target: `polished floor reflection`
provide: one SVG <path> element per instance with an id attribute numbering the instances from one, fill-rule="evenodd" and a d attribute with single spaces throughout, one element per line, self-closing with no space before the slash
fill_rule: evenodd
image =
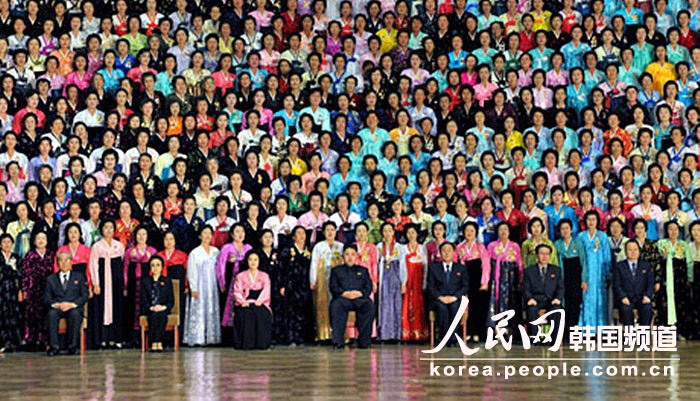
<path id="1" fill-rule="evenodd" d="M 242 352 L 224 348 L 184 349 L 179 353 L 143 354 L 136 350 L 93 352 L 83 357 L 62 356 L 49 358 L 41 354 L 13 354 L 0 356 L 0 400 L 130 400 L 354 400 L 476 400 L 617 400 L 700 400 L 700 343 L 680 343 L 676 353 L 576 353 L 569 351 L 551 353 L 540 347 L 528 351 L 515 347 L 511 351 L 483 349 L 467 360 L 456 348 L 445 349 L 433 357 L 420 353 L 423 346 L 377 346 L 370 350 L 333 350 L 327 347 L 280 348 L 259 352 Z M 504 378 L 506 365 L 534 367 L 542 364 L 545 376 Z M 563 367 L 565 362 L 569 372 L 574 365 L 580 367 L 582 374 L 577 377 L 561 375 L 548 380 L 546 375 L 551 366 Z M 584 375 L 597 365 L 618 369 L 618 377 Z M 646 373 L 653 364 L 674 372 L 667 376 L 651 377 Z M 639 377 L 622 377 L 623 366 L 637 366 Z M 432 363 L 440 368 L 441 377 L 431 376 L 430 358 L 442 358 Z M 469 366 L 479 371 L 479 376 L 469 376 Z M 490 367 L 494 368 L 490 377 L 481 376 Z M 460 365 L 466 365 L 461 378 L 457 376 Z M 453 370 L 454 377 L 443 376 Z"/>

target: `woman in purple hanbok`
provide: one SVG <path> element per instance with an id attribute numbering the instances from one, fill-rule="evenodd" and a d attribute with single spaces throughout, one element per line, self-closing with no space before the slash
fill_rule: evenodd
<path id="1" fill-rule="evenodd" d="M 395 241 L 394 228 L 390 223 L 384 223 L 382 227 L 383 241 L 377 245 L 377 252 L 379 259 L 379 281 L 377 302 L 378 308 L 378 335 L 380 340 L 397 341 L 402 338 L 402 294 L 407 278 L 407 273 L 405 261 L 405 247 Z"/>
<path id="2" fill-rule="evenodd" d="M 223 327 L 233 327 L 233 317 L 234 299 L 233 286 L 234 282 L 233 278 L 238 274 L 240 264 L 245 258 L 246 253 L 253 248 L 249 245 L 244 243 L 245 239 L 245 230 L 242 224 L 237 223 L 231 227 L 231 235 L 233 242 L 223 246 L 219 255 L 217 263 L 217 277 L 222 297 L 220 297 L 221 310 L 223 310 L 222 323 Z"/>
<path id="3" fill-rule="evenodd" d="M 46 342 L 46 332 L 44 323 L 48 312 L 48 308 L 43 298 L 47 277 L 53 273 L 54 261 L 54 254 L 47 247 L 48 243 L 46 233 L 39 232 L 34 236 L 33 248 L 25 257 L 22 262 L 22 299 L 24 299 L 24 323 L 23 342 L 26 346 L 39 348 Z"/>

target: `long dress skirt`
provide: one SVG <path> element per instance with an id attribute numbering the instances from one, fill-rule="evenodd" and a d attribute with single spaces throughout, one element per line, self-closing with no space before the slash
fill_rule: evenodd
<path id="1" fill-rule="evenodd" d="M 295 262 L 290 265 L 290 271 L 286 272 L 287 276 L 286 280 L 285 295 L 282 310 L 285 312 L 276 314 L 284 315 L 283 321 L 285 325 L 284 331 L 287 343 L 295 343 L 300 344 L 313 342 L 314 338 L 314 308 L 312 294 L 309 288 L 309 259 L 305 258 L 306 263 L 301 263 Z"/>
<path id="2" fill-rule="evenodd" d="M 0 348 L 19 346 L 21 337 L 21 311 L 18 296 L 21 286 L 20 272 L 6 265 L 0 266 Z"/>
<path id="3" fill-rule="evenodd" d="M 48 307 L 44 302 L 43 297 L 46 285 L 46 280 L 52 271 L 43 269 L 42 266 L 36 266 L 28 271 L 29 276 L 22 279 L 27 280 L 31 283 L 25 288 L 24 315 L 24 330 L 23 337 L 24 343 L 31 347 L 37 346 L 39 348 L 47 342 L 46 317 L 48 313 Z"/>
<path id="4" fill-rule="evenodd" d="M 124 288 L 122 264 L 122 258 L 112 258 L 111 263 L 112 285 L 112 312 L 113 320 L 111 325 L 104 325 L 103 320 L 105 304 L 104 288 L 99 295 L 94 295 L 91 303 L 88 307 L 88 312 L 89 316 L 88 323 L 91 344 L 96 347 L 103 343 L 119 343 L 122 341 L 123 295 Z M 100 283 L 105 283 L 105 261 L 102 257 L 98 262 L 98 271 Z"/>
<path id="5" fill-rule="evenodd" d="M 221 340 L 223 344 L 231 344 L 233 340 L 233 332 L 231 326 L 235 321 L 232 319 L 225 319 L 225 315 L 227 312 L 231 313 L 234 309 L 233 293 L 234 281 L 233 273 L 235 268 L 235 262 L 227 261 L 225 270 L 224 272 L 225 288 L 224 292 L 220 294 L 219 301 L 220 321 L 222 322 L 226 321 L 226 325 L 222 324 L 221 329 Z M 230 304 L 229 308 L 226 307 L 229 302 Z"/>
<path id="6" fill-rule="evenodd" d="M 180 324 L 179 329 L 181 334 L 182 334 L 184 327 L 186 307 L 186 296 L 185 292 L 186 288 L 185 284 L 186 280 L 186 273 L 183 265 L 174 265 L 169 267 L 167 271 L 168 277 L 174 280 L 179 280 L 179 294 L 174 294 L 175 297 L 179 297 L 180 302 L 179 304 Z"/>
<path id="7" fill-rule="evenodd" d="M 260 291 L 251 290 L 249 295 L 250 303 L 249 307 L 244 307 L 236 306 L 234 314 L 233 344 L 235 348 L 244 350 L 259 349 L 266 349 L 270 347 L 272 338 L 272 315 L 268 309 L 264 306 L 258 306 L 254 305 L 254 300 L 258 298 Z"/>
<path id="8" fill-rule="evenodd" d="M 689 329 L 691 333 L 691 337 L 694 339 L 698 339 L 700 336 L 700 262 L 695 261 L 694 266 L 694 281 L 692 287 L 692 299 L 691 304 L 692 306 L 691 310 L 692 314 L 692 324 Z"/>
<path id="9" fill-rule="evenodd" d="M 500 269 L 499 288 L 495 288 L 496 282 L 495 278 L 496 272 L 496 262 L 492 260 L 491 294 L 487 314 L 487 327 L 495 327 L 497 323 L 491 319 L 495 315 L 512 309 L 515 311 L 515 315 L 509 322 L 508 326 L 512 329 L 516 328 L 520 322 L 522 315 L 522 305 L 520 293 L 518 289 L 518 265 L 514 262 L 501 262 Z"/>
<path id="10" fill-rule="evenodd" d="M 581 280 L 582 268 L 579 257 L 573 258 L 563 258 L 564 282 L 565 291 L 564 302 L 564 306 L 566 318 L 566 327 L 565 338 L 568 338 L 568 333 L 570 328 L 578 324 L 581 310 L 582 296 Z"/>
<path id="11" fill-rule="evenodd" d="M 426 321 L 426 316 L 425 305 L 422 286 L 423 278 L 423 273 L 422 264 L 407 262 L 407 274 L 406 291 L 403 298 L 402 311 L 402 340 L 407 341 L 425 341 L 428 337 L 428 333 Z M 399 293 L 400 291 L 400 279 L 399 281 Z"/>
<path id="12" fill-rule="evenodd" d="M 477 336 L 481 339 L 486 339 L 486 322 L 487 312 L 489 305 L 489 291 L 480 291 L 481 284 L 482 268 L 481 259 L 477 258 L 472 260 L 466 261 L 465 265 L 468 273 L 469 281 L 468 297 L 469 301 L 469 311 L 467 323 L 467 334 L 471 336 Z"/>
<path id="13" fill-rule="evenodd" d="M 270 268 L 267 272 L 269 275 L 271 283 L 271 301 L 270 306 L 273 311 L 282 311 L 284 302 L 284 297 L 281 296 L 280 291 L 282 287 L 282 279 L 283 273 L 279 264 L 271 264 Z M 285 325 L 285 315 L 282 313 L 275 313 L 272 317 L 273 321 L 272 326 L 273 339 L 276 344 L 283 344 L 288 343 L 286 339 L 287 335 Z"/>
<path id="14" fill-rule="evenodd" d="M 663 282 L 667 284 L 668 280 L 673 280 L 674 290 L 673 294 L 675 302 L 675 307 L 677 320 L 676 325 L 678 334 L 687 337 L 693 333 L 690 330 L 693 318 L 690 310 L 691 306 L 690 301 L 691 300 L 688 286 L 687 273 L 687 265 L 685 259 L 673 258 L 672 262 L 673 266 L 673 278 L 666 277 L 666 269 L 662 268 Z M 662 284 L 657 294 L 657 300 L 659 324 L 668 325 L 668 298 L 666 292 L 666 285 Z"/>
<path id="15" fill-rule="evenodd" d="M 381 274 L 381 280 L 379 284 L 379 308 L 378 331 L 380 340 L 401 340 L 402 326 L 401 320 L 402 314 L 402 301 L 400 271 L 400 261 L 397 259 L 392 261 L 388 264 L 388 268 L 384 268 Z"/>
<path id="16" fill-rule="evenodd" d="M 128 342 L 133 342 L 137 340 L 136 332 L 140 329 L 140 299 L 142 272 L 142 267 L 140 263 L 135 262 L 131 262 L 127 268 L 128 279 L 126 288 L 127 290 L 127 296 L 125 301 L 124 314 L 124 339 Z"/>
<path id="17" fill-rule="evenodd" d="M 329 304 L 330 304 L 326 278 L 325 266 L 323 261 L 320 261 L 317 271 L 317 284 L 316 289 L 314 292 L 314 306 L 316 321 L 316 341 L 326 341 L 331 339 L 330 313 Z"/>

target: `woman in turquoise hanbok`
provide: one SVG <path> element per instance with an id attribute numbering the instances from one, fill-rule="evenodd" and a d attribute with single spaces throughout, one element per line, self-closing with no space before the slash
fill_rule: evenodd
<path id="1" fill-rule="evenodd" d="M 610 274 L 611 255 L 608 236 L 597 229 L 599 222 L 599 217 L 596 211 L 589 211 L 584 216 L 586 230 L 577 234 L 577 239 L 585 251 L 581 255 L 585 273 L 583 277 L 583 286 L 585 290 L 583 294 L 583 301 L 578 326 L 591 326 L 594 334 L 597 330 L 597 326 L 608 325 L 608 289 Z"/>

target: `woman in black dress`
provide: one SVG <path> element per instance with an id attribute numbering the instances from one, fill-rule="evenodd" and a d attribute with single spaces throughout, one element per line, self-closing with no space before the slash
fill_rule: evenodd
<path id="1" fill-rule="evenodd" d="M 247 253 L 244 265 L 246 269 L 236 275 L 234 286 L 234 297 L 235 301 L 234 316 L 234 336 L 233 343 L 235 348 L 244 350 L 257 349 L 266 349 L 270 347 L 272 336 L 272 315 L 270 307 L 271 284 L 268 274 L 259 270 L 260 258 L 258 251 L 252 250 Z"/>
<path id="2" fill-rule="evenodd" d="M 148 318 L 149 339 L 152 345 L 151 352 L 163 352 L 162 339 L 165 332 L 168 315 L 174 304 L 173 286 L 170 278 L 163 276 L 164 261 L 160 256 L 154 255 L 149 260 L 150 275 L 145 275 L 142 281 L 141 300 L 141 313 Z"/>
<path id="3" fill-rule="evenodd" d="M 280 258 L 280 287 L 278 291 L 281 298 L 281 309 L 275 309 L 275 315 L 280 318 L 275 320 L 275 324 L 280 324 L 278 343 L 294 345 L 313 342 L 315 336 L 314 323 L 314 312 L 312 296 L 309 284 L 309 274 L 311 259 L 311 253 L 307 246 L 305 228 L 298 226 L 292 230 L 292 244 L 281 251 Z"/>
<path id="4" fill-rule="evenodd" d="M 582 252 L 585 252 L 583 246 L 577 239 L 573 237 L 573 223 L 568 219 L 562 219 L 559 223 L 557 228 L 561 235 L 561 238 L 555 242 L 555 247 L 560 260 L 560 266 L 563 273 L 565 290 L 564 303 L 566 322 L 566 329 L 565 338 L 569 339 L 568 334 L 570 328 L 578 324 L 583 298 L 582 280 L 583 276 Z"/>
<path id="5" fill-rule="evenodd" d="M 0 235 L 0 349 L 0 354 L 6 352 L 10 352 L 20 345 L 21 329 L 20 291 L 21 287 L 20 264 L 18 255 L 12 253 L 12 249 L 14 245 L 14 241 L 9 234 Z"/>

